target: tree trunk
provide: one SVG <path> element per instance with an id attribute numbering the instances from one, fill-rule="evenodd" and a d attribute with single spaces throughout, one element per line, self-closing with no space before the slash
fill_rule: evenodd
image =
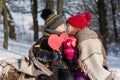
<path id="1" fill-rule="evenodd" d="M 38 40 L 38 25 L 37 12 L 37 0 L 31 0 L 31 8 L 33 20 L 34 27 L 33 25 L 34 33 L 34 41 Z"/>
<path id="2" fill-rule="evenodd" d="M 9 26 L 9 35 L 11 39 L 16 39 L 15 26 L 13 18 L 9 9 L 8 10 L 8 6 L 6 6 L 8 15 L 9 15 L 9 19 L 10 19 L 8 23 L 10 24 L 8 24 Z"/>
<path id="3" fill-rule="evenodd" d="M 50 11 L 54 12 L 54 1 L 52 0 L 46 0 L 46 8 L 52 10 Z"/>
<path id="4" fill-rule="evenodd" d="M 118 0 L 118 7 L 120 10 L 120 0 Z"/>
<path id="5" fill-rule="evenodd" d="M 3 0 L 3 12 L 4 24 L 4 42 L 3 47 L 6 49 L 8 49 L 8 26 L 7 13 L 6 5 L 4 4 L 6 4 L 6 0 Z"/>
<path id="6" fill-rule="evenodd" d="M 57 0 L 57 12 L 58 14 L 63 16 L 63 7 L 64 1 L 62 0 Z"/>
<path id="7" fill-rule="evenodd" d="M 104 0 L 98 0 L 98 5 L 97 3 L 98 8 L 99 20 L 98 18 L 99 22 L 100 29 L 99 27 L 100 33 L 103 37 L 103 44 L 106 50 L 106 39 L 108 34 L 107 21 L 106 11 L 105 6 Z"/>
<path id="8" fill-rule="evenodd" d="M 113 24 L 114 28 L 115 40 L 116 42 L 120 41 L 118 39 L 118 34 L 117 30 L 116 19 L 115 15 L 117 15 L 115 13 L 116 9 L 116 5 L 113 0 L 111 0 L 112 8 L 112 14 Z"/>
<path id="9" fill-rule="evenodd" d="M 0 0 L 0 17 L 1 19 L 2 11 L 2 0 Z"/>

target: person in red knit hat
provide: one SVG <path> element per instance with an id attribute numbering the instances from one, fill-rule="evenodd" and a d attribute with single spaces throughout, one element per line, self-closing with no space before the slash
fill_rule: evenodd
<path id="1" fill-rule="evenodd" d="M 78 55 L 78 61 L 79 69 L 77 70 L 80 70 L 85 74 L 83 75 L 90 78 L 88 79 L 87 80 L 91 79 L 89 80 L 113 80 L 114 78 L 114 74 L 110 71 L 108 69 L 106 58 L 106 53 L 102 43 L 99 37 L 96 32 L 90 29 L 89 26 L 90 23 L 92 19 L 92 15 L 88 12 L 83 12 L 82 14 L 78 14 L 74 16 L 69 17 L 66 21 L 67 26 L 67 30 L 66 30 L 69 35 L 75 35 L 75 36 L 77 39 L 77 51 L 76 51 Z M 79 75 L 78 77 L 76 73 L 77 78 L 75 79 L 78 80 L 83 80 L 85 79 L 81 79 Z"/>

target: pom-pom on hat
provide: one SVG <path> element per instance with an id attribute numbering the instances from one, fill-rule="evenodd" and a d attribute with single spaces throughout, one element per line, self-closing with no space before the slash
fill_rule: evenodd
<path id="1" fill-rule="evenodd" d="M 81 14 L 78 14 L 67 19 L 66 23 L 68 23 L 72 25 L 74 27 L 79 29 L 83 29 L 88 26 L 92 18 L 92 15 L 90 13 L 86 12 L 85 12 Z"/>
<path id="2" fill-rule="evenodd" d="M 49 15 L 53 14 L 52 10 L 45 8 L 47 9 L 43 9 L 41 15 L 40 15 L 45 21 L 47 19 Z"/>

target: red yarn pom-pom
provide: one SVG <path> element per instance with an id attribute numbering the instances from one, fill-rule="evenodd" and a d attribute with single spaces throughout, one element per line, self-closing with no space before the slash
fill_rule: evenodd
<path id="1" fill-rule="evenodd" d="M 90 22 L 92 18 L 92 15 L 88 12 L 84 12 L 83 15 L 85 15 L 87 21 Z"/>

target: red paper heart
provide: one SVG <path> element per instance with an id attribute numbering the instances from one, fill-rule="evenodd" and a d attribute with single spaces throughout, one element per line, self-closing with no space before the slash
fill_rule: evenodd
<path id="1" fill-rule="evenodd" d="M 67 34 L 66 33 L 62 33 L 59 37 L 57 34 L 53 34 L 49 36 L 48 41 L 48 45 L 53 49 L 59 52 L 60 50 L 60 48 L 63 42 L 67 36 Z"/>

